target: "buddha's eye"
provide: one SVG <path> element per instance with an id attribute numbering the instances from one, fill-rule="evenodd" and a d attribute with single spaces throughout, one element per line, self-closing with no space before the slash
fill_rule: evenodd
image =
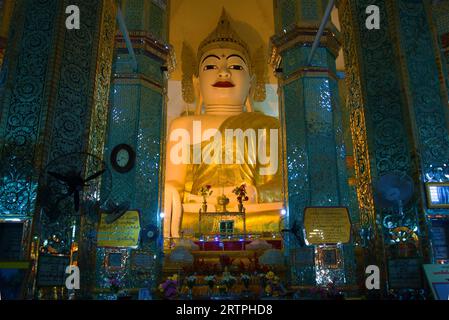
<path id="1" fill-rule="evenodd" d="M 217 66 L 215 65 L 205 65 L 203 69 L 204 71 L 209 70 L 217 69 Z"/>
<path id="2" fill-rule="evenodd" d="M 239 65 L 232 65 L 228 67 L 230 68 L 228 69 L 236 70 L 240 70 L 240 71 L 244 69 L 243 66 Z"/>

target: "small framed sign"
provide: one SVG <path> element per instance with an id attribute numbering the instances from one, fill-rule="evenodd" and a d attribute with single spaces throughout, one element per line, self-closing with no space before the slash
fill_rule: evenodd
<path id="1" fill-rule="evenodd" d="M 154 264 L 154 255 L 148 252 L 135 250 L 131 254 L 131 268 L 134 270 L 151 270 L 151 269 Z"/>
<path id="2" fill-rule="evenodd" d="M 121 270 L 125 268 L 128 257 L 128 253 L 126 249 L 112 249 L 108 248 L 105 253 L 105 257 L 104 264 L 105 268 L 108 272 L 112 272 Z"/>
<path id="3" fill-rule="evenodd" d="M 449 208 L 449 183 L 445 182 L 428 182 L 426 184 L 427 204 L 428 208 L 434 208 L 432 209 L 441 208 Z"/>
<path id="4" fill-rule="evenodd" d="M 131 210 L 126 212 L 118 219 L 112 223 L 108 224 L 106 220 L 107 214 L 103 213 L 101 215 L 101 219 L 98 227 L 97 238 L 97 247 L 118 248 L 137 248 L 139 243 L 139 238 L 141 230 L 140 219 L 140 214 L 138 210 Z"/>
<path id="5" fill-rule="evenodd" d="M 310 266 L 314 266 L 315 260 L 314 247 L 303 247 L 301 248 L 291 249 L 291 254 L 294 260 L 294 265 L 301 267 Z"/>
<path id="6" fill-rule="evenodd" d="M 68 276 L 65 272 L 66 268 L 70 265 L 70 257 L 65 255 L 40 255 L 38 260 L 37 275 L 37 287 L 52 287 L 65 286 L 65 281 L 67 276 Z"/>
<path id="7" fill-rule="evenodd" d="M 388 276 L 390 288 L 395 289 L 418 289 L 422 287 L 422 261 L 418 258 L 400 258 L 396 259 L 390 259 L 388 262 Z"/>
<path id="8" fill-rule="evenodd" d="M 337 269 L 342 267 L 340 252 L 339 248 L 338 248 L 334 246 L 329 246 L 331 247 L 318 247 L 317 249 L 317 253 L 318 263 L 321 267 L 326 268 L 333 269 Z"/>

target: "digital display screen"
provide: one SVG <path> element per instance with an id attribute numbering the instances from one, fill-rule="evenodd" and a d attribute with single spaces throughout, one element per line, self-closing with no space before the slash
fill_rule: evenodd
<path id="1" fill-rule="evenodd" d="M 428 183 L 427 186 L 428 206 L 431 208 L 449 208 L 449 184 L 447 183 Z"/>

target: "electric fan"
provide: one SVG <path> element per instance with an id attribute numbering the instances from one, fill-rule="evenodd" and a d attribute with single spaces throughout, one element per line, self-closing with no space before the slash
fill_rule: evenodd
<path id="1" fill-rule="evenodd" d="M 39 202 L 43 211 L 50 220 L 55 220 L 60 216 L 64 214 L 78 213 L 81 206 L 87 209 L 94 207 L 100 206 L 110 194 L 112 181 L 111 174 L 104 161 L 93 155 L 81 152 L 76 152 L 61 156 L 49 162 L 42 172 L 39 179 Z"/>
<path id="2" fill-rule="evenodd" d="M 376 204 L 383 208 L 397 208 L 401 216 L 403 216 L 403 208 L 411 199 L 413 195 L 414 191 L 414 185 L 413 181 L 409 176 L 405 175 L 401 175 L 393 173 L 389 173 L 380 177 L 377 181 L 374 188 L 375 190 L 375 200 Z"/>
<path id="3" fill-rule="evenodd" d="M 291 228 L 286 228 L 286 216 L 284 216 L 280 218 L 279 223 L 279 233 L 280 233 L 285 245 L 290 246 L 294 245 L 298 245 L 301 247 L 305 246 L 305 242 L 303 238 L 302 231 L 299 224 L 296 219 L 293 221 L 292 226 Z"/>

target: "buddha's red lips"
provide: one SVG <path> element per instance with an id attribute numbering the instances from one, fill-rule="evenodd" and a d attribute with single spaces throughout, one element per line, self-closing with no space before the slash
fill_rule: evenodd
<path id="1" fill-rule="evenodd" d="M 234 87 L 235 85 L 232 83 L 228 81 L 219 81 L 221 82 L 216 82 L 213 86 L 213 87 L 226 88 Z"/>

